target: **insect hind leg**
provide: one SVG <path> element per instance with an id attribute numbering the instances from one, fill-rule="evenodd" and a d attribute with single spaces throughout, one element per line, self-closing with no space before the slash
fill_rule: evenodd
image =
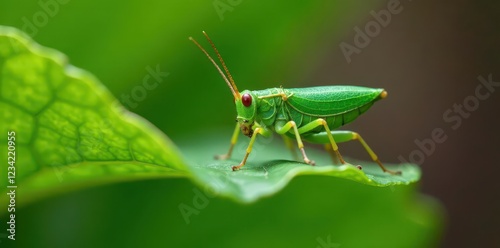
<path id="1" fill-rule="evenodd" d="M 338 143 L 346 142 L 354 140 L 358 140 L 370 156 L 374 162 L 376 162 L 383 171 L 393 175 L 401 175 L 401 171 L 393 171 L 385 168 L 378 158 L 378 157 L 358 133 L 350 131 L 330 131 L 329 133 L 325 132 L 320 133 L 316 134 L 312 134 L 305 137 L 304 141 L 305 140 L 309 142 L 314 143 L 324 144 L 329 142 L 328 136 L 332 136 Z"/>
<path id="2" fill-rule="evenodd" d="M 340 161 L 333 149 L 333 148 L 330 143 L 328 143 L 324 145 L 325 150 L 330 154 L 333 164 L 337 164 L 336 165 L 340 164 Z"/>

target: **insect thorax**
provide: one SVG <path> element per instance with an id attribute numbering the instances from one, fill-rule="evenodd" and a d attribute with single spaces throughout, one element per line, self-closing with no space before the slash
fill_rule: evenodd
<path id="1" fill-rule="evenodd" d="M 271 88 L 269 89 L 253 91 L 252 92 L 258 99 L 257 112 L 257 116 L 256 120 L 262 125 L 269 127 L 273 127 L 275 122 L 278 117 L 283 118 L 287 117 L 283 116 L 280 110 L 282 109 L 283 100 L 279 96 L 273 97 L 268 97 L 268 96 L 282 93 L 284 89 L 278 88 Z"/>

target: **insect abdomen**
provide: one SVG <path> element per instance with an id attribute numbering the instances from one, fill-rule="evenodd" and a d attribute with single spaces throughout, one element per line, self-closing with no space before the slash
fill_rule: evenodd
<path id="1" fill-rule="evenodd" d="M 353 121 L 360 115 L 368 110 L 374 103 L 369 103 L 364 106 L 348 112 L 342 114 L 338 114 L 326 117 L 327 116 L 319 116 L 302 114 L 297 112 L 293 109 L 289 110 L 291 115 L 291 119 L 295 121 L 299 128 L 301 127 L 308 123 L 309 123 L 319 118 L 325 119 L 328 125 L 331 130 L 336 129 L 344 125 Z M 320 132 L 325 129 L 321 126 L 313 130 L 313 132 Z"/>
<path id="2" fill-rule="evenodd" d="M 382 99 L 381 93 L 385 90 L 354 86 L 324 86 L 322 87 L 316 87 L 296 89 L 286 89 L 284 90 L 287 95 L 291 95 L 283 105 L 290 119 L 295 121 L 298 127 L 303 126 L 319 118 L 323 118 L 327 121 L 329 128 L 333 130 L 353 121 L 360 115 L 368 110 L 376 100 Z M 318 127 L 311 132 L 319 132 L 323 130 L 323 127 Z"/>

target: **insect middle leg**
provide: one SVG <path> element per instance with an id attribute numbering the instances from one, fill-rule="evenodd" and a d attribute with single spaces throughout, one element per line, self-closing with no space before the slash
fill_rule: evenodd
<path id="1" fill-rule="evenodd" d="M 374 162 L 376 162 L 383 171 L 393 175 L 401 175 L 401 171 L 393 171 L 385 168 L 378 158 L 378 157 L 358 133 L 350 131 L 331 131 L 329 132 L 324 132 L 307 136 L 307 141 L 314 143 L 324 143 L 328 142 L 327 137 L 331 136 L 335 138 L 336 141 L 340 143 L 354 140 L 358 140 L 370 156 Z"/>
<path id="2" fill-rule="evenodd" d="M 284 121 L 280 121 L 275 124 L 275 131 L 279 134 L 283 135 L 288 132 L 292 129 L 296 138 L 298 146 L 302 154 L 305 163 L 312 165 L 316 165 L 314 161 L 309 159 L 306 154 L 304 148 L 304 146 L 302 140 L 300 136 L 300 133 L 294 121 L 290 121 L 285 123 Z"/>
<path id="3" fill-rule="evenodd" d="M 332 137 L 331 132 L 328 126 L 326 121 L 323 119 L 319 118 L 309 123 L 298 129 L 299 133 L 306 133 L 310 131 L 311 131 L 319 126 L 323 126 L 326 132 L 328 140 L 321 144 L 327 144 L 329 143 L 334 154 L 341 164 L 345 164 L 345 162 L 342 157 L 338 149 L 338 147 L 333 136 Z M 307 140 L 309 136 L 313 136 L 312 135 L 308 135 L 305 140 Z"/>

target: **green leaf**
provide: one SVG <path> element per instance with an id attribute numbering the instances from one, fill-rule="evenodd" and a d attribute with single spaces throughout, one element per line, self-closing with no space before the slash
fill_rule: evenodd
<path id="1" fill-rule="evenodd" d="M 384 164 L 387 168 L 401 171 L 403 175 L 391 175 L 383 172 L 378 165 L 372 162 L 354 160 L 347 158 L 345 159 L 352 164 L 340 165 L 332 165 L 331 159 L 326 152 L 311 148 L 307 149 L 307 153 L 310 158 L 316 161 L 317 166 L 312 166 L 293 160 L 291 153 L 285 146 L 281 140 L 274 136 L 270 138 L 258 137 L 246 165 L 239 171 L 232 171 L 231 166 L 239 164 L 244 156 L 246 147 L 249 139 L 241 135 L 231 159 L 223 161 L 213 159 L 214 155 L 226 152 L 229 145 L 229 136 L 230 130 L 213 130 L 209 132 L 215 135 L 194 136 L 186 138 L 189 142 L 181 144 L 182 150 L 191 160 L 192 170 L 197 180 L 214 193 L 232 198 L 242 202 L 252 202 L 264 196 L 273 195 L 282 189 L 294 178 L 301 175 L 329 176 L 351 180 L 368 185 L 382 187 L 402 185 L 408 185 L 420 180 L 421 172 L 418 166 L 411 164 L 404 164 L 398 165 Z M 362 165 L 362 170 L 357 169 L 354 165 Z"/>
<path id="2" fill-rule="evenodd" d="M 171 177 L 185 175 L 186 168 L 175 146 L 165 135 L 144 119 L 126 111 L 102 85 L 90 74 L 67 64 L 67 59 L 57 51 L 42 47 L 34 43 L 30 38 L 13 28 L 0 27 L 0 141 L 0 161 L 7 161 L 7 132 L 15 131 L 16 172 L 15 183 L 18 187 L 18 201 L 30 201 L 55 192 L 59 192 L 86 186 L 126 180 L 136 180 L 154 177 Z M 4 190 L 9 183 L 1 178 L 0 187 Z M 8 176 L 3 169 L 2 177 Z M 6 199 L 4 192 L 1 199 Z"/>
<path id="3" fill-rule="evenodd" d="M 420 170 L 414 165 L 401 165 L 396 168 L 403 171 L 402 177 L 384 174 L 376 164 L 365 162 L 355 162 L 363 166 L 363 172 L 351 165 L 333 166 L 326 153 L 307 148 L 309 155 L 319 166 L 311 166 L 292 160 L 284 145 L 279 142 L 259 137 L 247 164 L 242 170 L 233 173 L 231 166 L 239 163 L 248 143 L 242 137 L 230 161 L 216 161 L 212 159 L 214 154 L 226 151 L 228 144 L 227 130 L 222 131 L 212 130 L 203 135 L 184 139 L 184 158 L 173 143 L 161 132 L 145 120 L 125 110 L 109 92 L 91 75 L 67 64 L 65 57 L 56 51 L 38 46 L 30 39 L 15 29 L 0 27 L 0 66 L 1 70 L 0 87 L 0 133 L 3 140 L 7 140 L 7 132 L 16 131 L 16 152 L 17 156 L 15 185 L 19 185 L 19 202 L 33 201 L 51 194 L 114 182 L 166 177 L 189 177 L 202 186 L 210 188 L 215 193 L 242 202 L 252 202 L 262 197 L 272 195 L 280 191 L 295 177 L 301 175 L 322 175 L 352 180 L 372 186 L 406 185 L 419 180 Z M 2 179 L 0 187 L 4 188 L 10 183 Z M 8 149 L 5 141 L 0 147 L 3 152 Z M 2 152 L 0 159 L 5 162 L 7 154 Z M 2 201 L 8 199 L 2 193 Z"/>

